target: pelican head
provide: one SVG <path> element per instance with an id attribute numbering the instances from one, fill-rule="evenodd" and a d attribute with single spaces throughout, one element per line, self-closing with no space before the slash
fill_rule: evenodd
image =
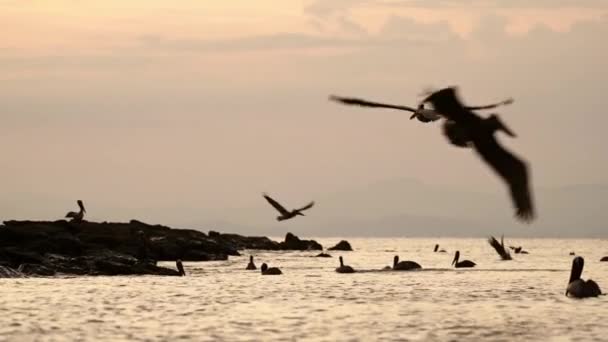
<path id="1" fill-rule="evenodd" d="M 434 252 L 437 252 L 439 247 L 439 246 L 437 243 L 434 248 Z"/>
<path id="2" fill-rule="evenodd" d="M 568 283 L 570 283 L 578 279 L 580 279 L 583 269 L 584 265 L 584 260 L 582 257 L 578 256 L 573 259 L 573 260 L 570 278 Z"/>
<path id="3" fill-rule="evenodd" d="M 86 213 L 86 209 L 85 208 L 82 200 L 77 200 L 77 203 L 80 209 L 81 210 L 85 213 Z"/>
<path id="4" fill-rule="evenodd" d="M 496 114 L 492 114 L 491 116 L 486 119 L 491 128 L 495 131 L 502 131 L 508 135 L 512 137 L 516 137 L 516 134 L 505 125 Z"/>
<path id="5" fill-rule="evenodd" d="M 452 262 L 452 265 L 456 265 L 454 264 L 458 263 L 459 258 L 460 254 L 460 253 L 461 252 L 457 251 L 456 250 L 454 258 Z"/>
<path id="6" fill-rule="evenodd" d="M 266 263 L 263 263 L 260 268 L 262 273 L 265 273 L 263 272 L 267 271 L 268 267 Z"/>
<path id="7" fill-rule="evenodd" d="M 344 266 L 343 262 L 343 258 L 341 255 L 339 258 L 340 263 L 340 267 L 343 267 Z"/>
<path id="8" fill-rule="evenodd" d="M 250 255 L 250 263 L 253 263 L 253 257 L 254 256 Z"/>
<path id="9" fill-rule="evenodd" d="M 396 255 L 395 254 L 394 259 L 393 265 L 396 266 L 399 262 L 399 257 L 400 256 Z"/>

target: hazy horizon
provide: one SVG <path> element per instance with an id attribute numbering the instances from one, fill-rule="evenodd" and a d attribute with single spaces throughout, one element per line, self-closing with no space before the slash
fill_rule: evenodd
<path id="1" fill-rule="evenodd" d="M 324 0 L 289 2 L 271 0 L 222 3 L 190 1 L 175 3 L 161 0 L 144 2 L 58 0 L 50 4 L 34 1 L 0 1 L 0 19 L 6 28 L 0 35 L 0 165 L 2 169 L 0 219 L 59 219 L 82 199 L 87 207 L 89 221 L 122 221 L 133 219 L 172 226 L 266 234 L 281 228 L 307 237 L 323 232 L 364 234 L 374 227 L 379 237 L 392 232 L 411 237 L 426 229 L 436 236 L 490 235 L 568 237 L 608 237 L 604 228 L 608 218 L 603 207 L 608 199 L 608 155 L 603 137 L 608 118 L 604 115 L 604 83 L 608 77 L 606 37 L 608 33 L 608 3 L 601 1 L 514 1 Z M 458 85 L 465 102 L 477 105 L 514 97 L 515 104 L 495 110 L 518 136 L 515 140 L 499 134 L 500 143 L 530 163 L 539 219 L 529 226 L 516 222 L 506 188 L 472 151 L 453 148 L 441 134 L 440 125 L 410 121 L 408 113 L 340 106 L 327 100 L 330 93 L 414 106 L 425 88 Z M 290 208 L 316 200 L 317 204 L 306 217 L 278 224 L 273 210 L 260 195 L 266 191 Z"/>

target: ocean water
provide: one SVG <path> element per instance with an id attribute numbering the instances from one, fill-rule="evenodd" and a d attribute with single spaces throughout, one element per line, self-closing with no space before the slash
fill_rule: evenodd
<path id="1" fill-rule="evenodd" d="M 330 252 L 334 258 L 314 258 L 315 252 L 275 252 L 253 251 L 258 269 L 263 261 L 284 271 L 282 276 L 262 276 L 258 271 L 245 271 L 250 252 L 219 262 L 185 262 L 188 277 L 84 277 L 0 279 L 0 341 L 62 341 L 66 340 L 113 341 L 129 340 L 144 341 L 178 340 L 213 341 L 358 341 L 384 340 L 389 341 L 505 341 L 522 340 L 557 341 L 608 341 L 608 297 L 573 299 L 564 296 L 573 257 L 568 255 L 571 250 L 586 258 L 583 279 L 592 278 L 608 292 L 608 263 L 598 262 L 601 257 L 608 254 L 608 240 L 518 239 L 504 242 L 524 246 L 530 255 L 514 255 L 514 261 L 502 261 L 484 239 L 349 239 L 355 252 Z M 399 272 L 378 270 L 390 264 L 397 253 L 404 260 L 417 261 L 425 268 L 421 271 Z M 468 259 L 479 264 L 473 269 L 452 269 L 450 265 L 455 250 L 461 250 L 461 260 Z M 359 272 L 354 274 L 335 274 L 339 255 Z M 340 238 L 320 238 L 319 242 L 326 246 L 334 245 Z M 433 253 L 434 243 L 438 243 L 450 253 Z"/>

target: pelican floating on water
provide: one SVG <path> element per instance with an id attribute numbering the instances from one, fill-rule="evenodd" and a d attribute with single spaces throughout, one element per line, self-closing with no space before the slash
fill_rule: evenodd
<path id="1" fill-rule="evenodd" d="M 510 246 L 508 247 L 516 253 L 514 254 L 530 254 L 527 251 L 523 250 L 524 249 L 520 246 L 518 247 Z"/>
<path id="2" fill-rule="evenodd" d="M 584 264 L 584 260 L 581 256 L 576 256 L 573 260 L 570 278 L 568 286 L 565 294 L 577 298 L 596 297 L 602 294 L 600 289 L 597 283 L 590 279 L 586 281 L 580 278 L 583 270 Z"/>
<path id="3" fill-rule="evenodd" d="M 420 269 L 423 267 L 417 263 L 413 261 L 403 261 L 399 262 L 399 256 L 397 255 L 395 256 L 394 257 L 393 266 L 393 270 L 407 270 Z"/>
<path id="4" fill-rule="evenodd" d="M 186 274 L 181 260 L 179 259 L 177 259 L 176 262 L 176 266 L 179 272 L 180 276 L 185 276 Z"/>
<path id="5" fill-rule="evenodd" d="M 608 256 L 605 256 L 601 258 L 600 261 L 601 262 L 608 262 Z"/>
<path id="6" fill-rule="evenodd" d="M 415 118 L 424 123 L 436 121 L 442 117 L 439 113 L 434 110 L 425 108 L 424 103 L 419 104 L 417 108 L 413 108 L 408 106 L 396 105 L 374 102 L 369 101 L 358 98 L 345 97 L 330 95 L 329 99 L 347 105 L 357 105 L 363 107 L 386 108 L 408 111 L 413 113 L 410 118 L 410 120 Z M 470 110 L 476 110 L 491 109 L 503 105 L 509 105 L 515 101 L 511 98 L 510 98 L 503 101 L 493 104 L 483 106 L 469 107 L 464 107 Z"/>
<path id="7" fill-rule="evenodd" d="M 351 266 L 345 265 L 344 265 L 342 256 L 339 257 L 340 266 L 334 270 L 338 273 L 354 273 L 355 271 Z"/>
<path id="8" fill-rule="evenodd" d="M 248 266 L 247 264 L 246 270 L 255 270 L 257 269 L 254 263 L 253 257 L 251 254 L 249 261 Z"/>
<path id="9" fill-rule="evenodd" d="M 276 267 L 270 267 L 270 269 L 266 263 L 263 263 L 261 266 L 261 274 L 264 275 L 281 275 L 282 273 L 280 269 Z"/>
<path id="10" fill-rule="evenodd" d="M 67 213 L 65 217 L 67 218 L 71 218 L 71 222 L 81 222 L 84 217 L 85 212 L 86 214 L 86 210 L 83 204 L 83 200 L 78 200 L 77 203 L 80 209 L 78 212 L 71 211 Z"/>
<path id="11" fill-rule="evenodd" d="M 276 201 L 264 193 L 263 196 L 280 214 L 280 216 L 277 216 L 277 220 L 280 221 L 287 220 L 299 215 L 301 216 L 305 216 L 301 211 L 307 210 L 313 207 L 314 201 L 310 202 L 309 204 L 301 208 L 297 209 L 293 209 L 290 211 L 286 209 L 280 204 Z"/>
<path id="12" fill-rule="evenodd" d="M 475 265 L 477 264 L 472 261 L 468 260 L 464 260 L 459 262 L 460 252 L 456 250 L 454 258 L 452 262 L 452 265 L 457 268 L 471 268 L 477 266 Z"/>
<path id="13" fill-rule="evenodd" d="M 436 244 L 434 248 L 434 252 L 445 253 L 446 253 L 446 250 L 444 249 L 439 250 L 439 244 Z"/>
<path id="14" fill-rule="evenodd" d="M 515 137 L 514 133 L 503 123 L 497 115 L 493 114 L 486 118 L 481 117 L 462 104 L 456 94 L 456 88 L 448 87 L 432 93 L 421 103 L 431 103 L 436 111 L 446 118 L 443 128 L 444 133 L 451 143 L 460 147 L 467 147 L 472 146 L 477 153 L 482 159 L 508 186 L 515 209 L 515 217 L 524 222 L 530 222 L 534 219 L 535 215 L 529 176 L 526 162 L 518 158 L 499 144 L 494 135 L 496 131 L 502 131 L 511 137 Z"/>

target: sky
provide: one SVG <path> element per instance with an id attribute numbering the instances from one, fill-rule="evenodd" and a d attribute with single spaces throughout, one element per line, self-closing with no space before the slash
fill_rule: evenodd
<path id="1" fill-rule="evenodd" d="M 540 194 L 571 187 L 585 193 L 608 186 L 608 157 L 604 135 L 608 120 L 603 112 L 603 85 L 608 76 L 608 2 L 601 0 L 324 0 L 298 1 L 266 0 L 198 1 L 132 0 L 77 1 L 0 0 L 0 166 L 2 170 L 0 212 L 1 219 L 57 219 L 76 207 L 75 199 L 84 199 L 91 220 L 123 221 L 134 218 L 155 223 L 221 230 L 247 226 L 247 232 L 263 232 L 276 225 L 275 214 L 259 195 L 266 191 L 291 208 L 315 198 L 318 204 L 306 219 L 281 228 L 310 234 L 329 222 L 327 214 L 351 219 L 357 215 L 349 211 L 353 193 L 365 196 L 361 189 L 372 188 L 384 210 L 366 210 L 366 223 L 425 212 L 437 222 L 437 233 L 453 234 L 450 219 L 490 226 L 493 221 L 474 210 L 458 210 L 458 203 L 425 209 L 396 197 L 387 204 L 377 184 L 398 184 L 404 197 L 419 198 L 427 187 L 400 187 L 411 182 L 460 194 L 462 202 L 474 201 L 472 193 L 498 197 L 499 227 L 513 233 L 548 232 L 570 215 L 560 207 L 539 212 L 539 222 L 527 227 L 514 222 L 505 187 L 472 152 L 449 147 L 438 124 L 423 125 L 401 112 L 340 106 L 326 100 L 331 93 L 415 106 L 423 89 L 457 85 L 465 102 L 478 105 L 513 97 L 515 104 L 497 110 L 518 138 L 498 137 L 502 143 L 531 164 L 534 189 Z M 563 200 L 568 210 L 581 212 L 608 200 L 603 190 L 576 201 Z M 600 208 L 559 229 L 565 233 L 572 225 L 602 227 L 605 216 Z M 323 211 L 323 200 L 343 203 L 339 213 Z M 539 209 L 552 198 L 538 196 Z M 408 233 L 408 220 L 403 218 L 404 234 Z"/>

